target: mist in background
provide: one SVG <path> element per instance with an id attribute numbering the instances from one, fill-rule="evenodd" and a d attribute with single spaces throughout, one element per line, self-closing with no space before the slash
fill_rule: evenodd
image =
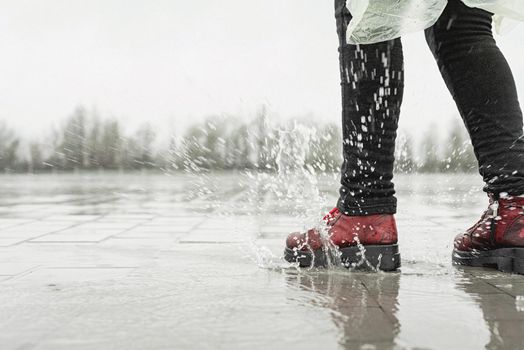
<path id="1" fill-rule="evenodd" d="M 318 156 L 310 155 L 310 163 L 316 166 L 320 152 L 327 168 L 337 163 L 340 151 L 340 98 L 337 44 L 332 2 L 311 0 L 213 1 L 151 0 L 101 0 L 83 1 L 49 0 L 44 2 L 24 0 L 10 1 L 0 0 L 2 10 L 0 14 L 0 129 L 3 170 L 119 168 L 124 169 L 149 167 L 180 168 L 205 165 L 183 163 L 187 157 L 214 159 L 211 163 L 217 168 L 272 167 L 260 160 L 261 137 L 266 137 L 266 142 L 278 142 L 278 130 L 283 127 L 291 129 L 298 123 L 313 125 L 312 148 Z M 401 118 L 398 157 L 403 157 L 399 164 L 402 169 L 444 169 L 454 167 L 449 149 L 460 145 L 460 169 L 471 169 L 469 144 L 452 100 L 446 89 L 421 33 L 404 37 L 406 64 L 406 93 Z M 521 95 L 524 87 L 524 66 L 520 63 L 524 50 L 524 25 L 503 36 L 496 37 L 513 69 Z M 197 142 L 221 147 L 197 149 Z"/>

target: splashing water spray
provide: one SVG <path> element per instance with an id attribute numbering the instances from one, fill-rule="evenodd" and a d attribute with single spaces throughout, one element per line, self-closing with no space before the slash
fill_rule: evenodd
<path id="1" fill-rule="evenodd" d="M 275 161 L 276 173 L 259 172 L 255 174 L 250 173 L 246 174 L 256 183 L 252 188 L 253 193 L 250 197 L 255 199 L 258 210 L 258 217 L 263 219 L 276 212 L 286 212 L 300 220 L 304 231 L 311 227 L 315 227 L 322 236 L 324 251 L 329 268 L 341 264 L 337 247 L 332 244 L 328 236 L 328 228 L 323 220 L 318 221 L 323 215 L 326 200 L 319 190 L 318 185 L 317 174 L 313 166 L 307 164 L 307 157 L 310 150 L 311 141 L 316 137 L 316 129 L 293 121 L 291 125 L 275 129 L 273 146 L 270 152 Z M 255 262 L 261 267 L 268 268 L 281 268 L 290 267 L 289 263 L 283 261 L 281 256 L 275 257 L 267 247 L 260 247 L 252 241 L 251 248 Z"/>

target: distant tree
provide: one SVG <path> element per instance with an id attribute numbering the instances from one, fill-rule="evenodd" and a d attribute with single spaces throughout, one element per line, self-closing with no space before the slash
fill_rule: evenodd
<path id="1" fill-rule="evenodd" d="M 155 166 L 154 159 L 154 151 L 153 147 L 156 139 L 156 134 L 152 127 L 149 123 L 143 123 L 136 132 L 132 138 L 128 138 L 128 146 L 132 153 L 132 159 L 133 163 L 132 167 L 140 169 L 145 168 L 152 168 Z M 114 133 L 118 129 L 113 129 Z"/>
<path id="2" fill-rule="evenodd" d="M 234 118 L 227 118 L 214 116 L 206 119 L 203 125 L 195 125 L 189 128 L 185 134 L 182 143 L 183 155 L 183 168 L 187 171 L 199 171 L 209 169 L 226 169 L 231 166 L 230 156 L 234 159 L 237 151 L 233 149 L 235 142 L 239 145 L 240 140 L 235 140 L 231 139 L 239 130 L 237 129 L 240 122 Z"/>
<path id="3" fill-rule="evenodd" d="M 327 125 L 317 127 L 312 134 L 310 142 L 309 151 L 306 160 L 306 164 L 311 166 L 318 171 L 338 171 L 342 162 L 342 145 L 340 128 L 332 123 Z"/>
<path id="4" fill-rule="evenodd" d="M 31 173 L 40 171 L 44 169 L 45 169 L 44 157 L 43 152 L 43 148 L 41 144 L 37 142 L 31 142 L 29 145 L 29 164 L 28 171 Z"/>
<path id="5" fill-rule="evenodd" d="M 59 148 L 58 152 L 62 154 L 63 158 L 63 162 L 62 167 L 67 170 L 86 168 L 88 164 L 86 141 L 86 110 L 82 107 L 77 107 L 71 116 L 67 120 L 63 131 L 62 142 Z"/>
<path id="6" fill-rule="evenodd" d="M 277 142 L 273 142 L 275 133 L 270 127 L 268 115 L 268 111 L 266 106 L 261 106 L 253 123 L 252 135 L 254 136 L 255 153 L 256 155 L 255 164 L 258 169 L 265 170 L 275 169 L 276 165 L 273 161 L 275 155 L 272 153 L 275 151 Z"/>
<path id="7" fill-rule="evenodd" d="M 100 154 L 98 158 L 100 167 L 107 169 L 117 169 L 121 167 L 120 157 L 121 153 L 122 139 L 119 122 L 115 119 L 110 119 L 103 122 L 102 133 L 100 141 Z M 150 147 L 155 137 L 151 127 L 149 125 L 146 132 L 144 129 L 141 140 L 150 144 L 146 147 L 143 143 L 142 157 L 141 161 L 146 162 L 151 162 L 152 156 Z"/>
<path id="8" fill-rule="evenodd" d="M 51 170 L 68 171 L 79 169 L 119 169 L 132 170 L 155 167 L 163 171 L 183 169 L 192 173 L 213 170 L 230 170 L 257 169 L 261 171 L 291 171 L 304 167 L 318 171 L 338 171 L 341 163 L 341 133 L 338 125 L 318 123 L 308 116 L 283 123 L 271 123 L 267 108 L 261 107 L 253 119 L 247 120 L 229 116 L 211 116 L 204 121 L 193 125 L 180 137 L 171 137 L 164 147 L 158 147 L 156 132 L 149 123 L 143 124 L 134 134 L 124 134 L 118 120 L 100 118 L 96 112 L 78 106 L 59 128 L 55 128 L 43 142 L 21 140 L 5 123 L 0 123 L 0 171 L 27 171 L 34 172 Z M 437 127 L 432 126 L 423 136 L 418 159 L 414 155 L 412 134 L 400 134 L 397 140 L 395 155 L 395 172 L 463 172 L 476 170 L 477 162 L 467 133 L 461 123 L 454 123 L 447 130 L 446 139 L 436 134 Z"/>
<path id="9" fill-rule="evenodd" d="M 334 124 L 329 124 L 322 128 L 321 134 L 321 138 L 323 147 L 324 159 L 326 165 L 326 169 L 332 171 L 339 171 L 340 167 L 342 163 L 342 134 L 341 130 L 339 126 Z"/>
<path id="10" fill-rule="evenodd" d="M 8 127 L 5 122 L 0 122 L 0 169 L 6 172 L 11 172 L 16 170 L 18 165 L 18 152 L 20 144 L 20 139 L 16 136 L 14 131 Z"/>
<path id="11" fill-rule="evenodd" d="M 186 171 L 191 173 L 195 172 L 199 172 L 205 169 L 211 169 L 212 167 L 206 159 L 207 151 L 202 144 L 205 137 L 205 134 L 200 127 L 194 126 L 188 129 L 181 143 L 180 167 Z"/>
<path id="12" fill-rule="evenodd" d="M 410 134 L 400 134 L 397 138 L 395 153 L 395 172 L 404 173 L 411 173 L 417 171 L 416 163 L 413 150 L 413 140 Z"/>
<path id="13" fill-rule="evenodd" d="M 101 166 L 101 158 L 103 157 L 102 142 L 102 123 L 100 119 L 96 114 L 90 120 L 90 129 L 87 137 L 86 144 L 87 151 L 88 157 L 87 163 L 89 168 L 97 168 Z"/>
<path id="14" fill-rule="evenodd" d="M 475 157 L 469 136 L 464 126 L 458 122 L 454 122 L 450 127 L 450 132 L 446 144 L 444 159 L 442 166 L 442 171 L 451 172 L 468 172 L 475 171 L 477 167 L 477 161 Z"/>
<path id="15" fill-rule="evenodd" d="M 253 146 L 250 142 L 250 138 L 248 126 L 244 124 L 242 124 L 235 129 L 233 131 L 226 140 L 226 150 L 225 167 L 228 169 L 248 169 L 254 166 L 250 156 L 253 151 Z"/>
<path id="16" fill-rule="evenodd" d="M 308 158 L 311 154 L 312 140 L 318 140 L 317 131 L 315 128 L 300 122 L 296 120 L 292 120 L 278 130 L 278 144 L 275 161 L 276 161 L 278 171 L 283 174 L 292 173 L 307 166 L 308 164 Z"/>
<path id="17" fill-rule="evenodd" d="M 166 171 L 178 170 L 181 168 L 182 154 L 179 137 L 173 134 L 169 135 L 169 140 L 167 149 L 164 153 L 160 155 L 162 164 L 160 166 Z"/>
<path id="18" fill-rule="evenodd" d="M 64 160 L 64 155 L 61 150 L 62 141 L 63 135 L 63 131 L 53 127 L 47 137 L 45 142 L 41 145 L 46 149 L 43 151 L 44 157 L 44 164 L 46 168 L 52 170 L 53 172 L 63 170 Z"/>
<path id="19" fill-rule="evenodd" d="M 138 168 L 138 164 L 135 163 L 135 155 L 139 152 L 135 148 L 137 147 L 135 142 L 133 138 L 128 136 L 124 136 L 121 140 L 122 145 L 119 153 L 120 165 L 121 170 L 132 170 Z"/>
<path id="20" fill-rule="evenodd" d="M 227 123 L 232 121 L 231 119 L 227 119 L 215 117 L 207 119 L 203 128 L 205 135 L 204 142 L 204 146 L 207 151 L 206 159 L 216 169 L 225 169 L 226 158 L 228 155 L 226 151 L 226 145 L 225 138 L 227 134 Z"/>
<path id="21" fill-rule="evenodd" d="M 441 160 L 439 154 L 438 144 L 438 139 L 435 133 L 436 128 L 437 127 L 433 126 L 428 129 L 423 138 L 422 143 L 422 163 L 419 169 L 423 172 L 438 172 L 441 168 Z"/>

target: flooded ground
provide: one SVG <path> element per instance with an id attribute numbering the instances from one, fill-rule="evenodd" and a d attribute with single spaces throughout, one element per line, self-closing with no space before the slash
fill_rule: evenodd
<path id="1" fill-rule="evenodd" d="M 336 268 L 328 270 L 298 270 L 280 260 L 286 234 L 315 223 L 336 201 L 336 176 L 219 174 L 194 176 L 92 174 L 80 175 L 2 176 L 0 214 L 0 349 L 336 349 L 524 349 L 524 277 L 479 269 L 453 267 L 450 262 L 453 237 L 475 222 L 488 204 L 477 175 L 429 175 L 397 176 L 396 181 L 399 200 L 398 222 L 403 267 L 399 273 L 358 273 Z"/>

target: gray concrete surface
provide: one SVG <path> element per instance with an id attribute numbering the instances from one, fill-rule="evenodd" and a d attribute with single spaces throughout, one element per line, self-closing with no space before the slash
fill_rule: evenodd
<path id="1" fill-rule="evenodd" d="M 336 202 L 336 177 L 332 176 L 215 174 L 198 176 L 93 174 L 79 175 L 2 176 L 0 212 L 0 349 L 391 349 L 524 349 L 524 277 L 480 269 L 452 267 L 449 259 L 453 236 L 475 222 L 487 204 L 477 175 L 422 175 L 397 177 L 399 204 L 398 222 L 403 266 L 399 273 L 358 273 L 336 268 L 325 270 L 298 270 L 280 260 L 283 241 L 287 233 L 314 224 L 321 214 Z"/>

